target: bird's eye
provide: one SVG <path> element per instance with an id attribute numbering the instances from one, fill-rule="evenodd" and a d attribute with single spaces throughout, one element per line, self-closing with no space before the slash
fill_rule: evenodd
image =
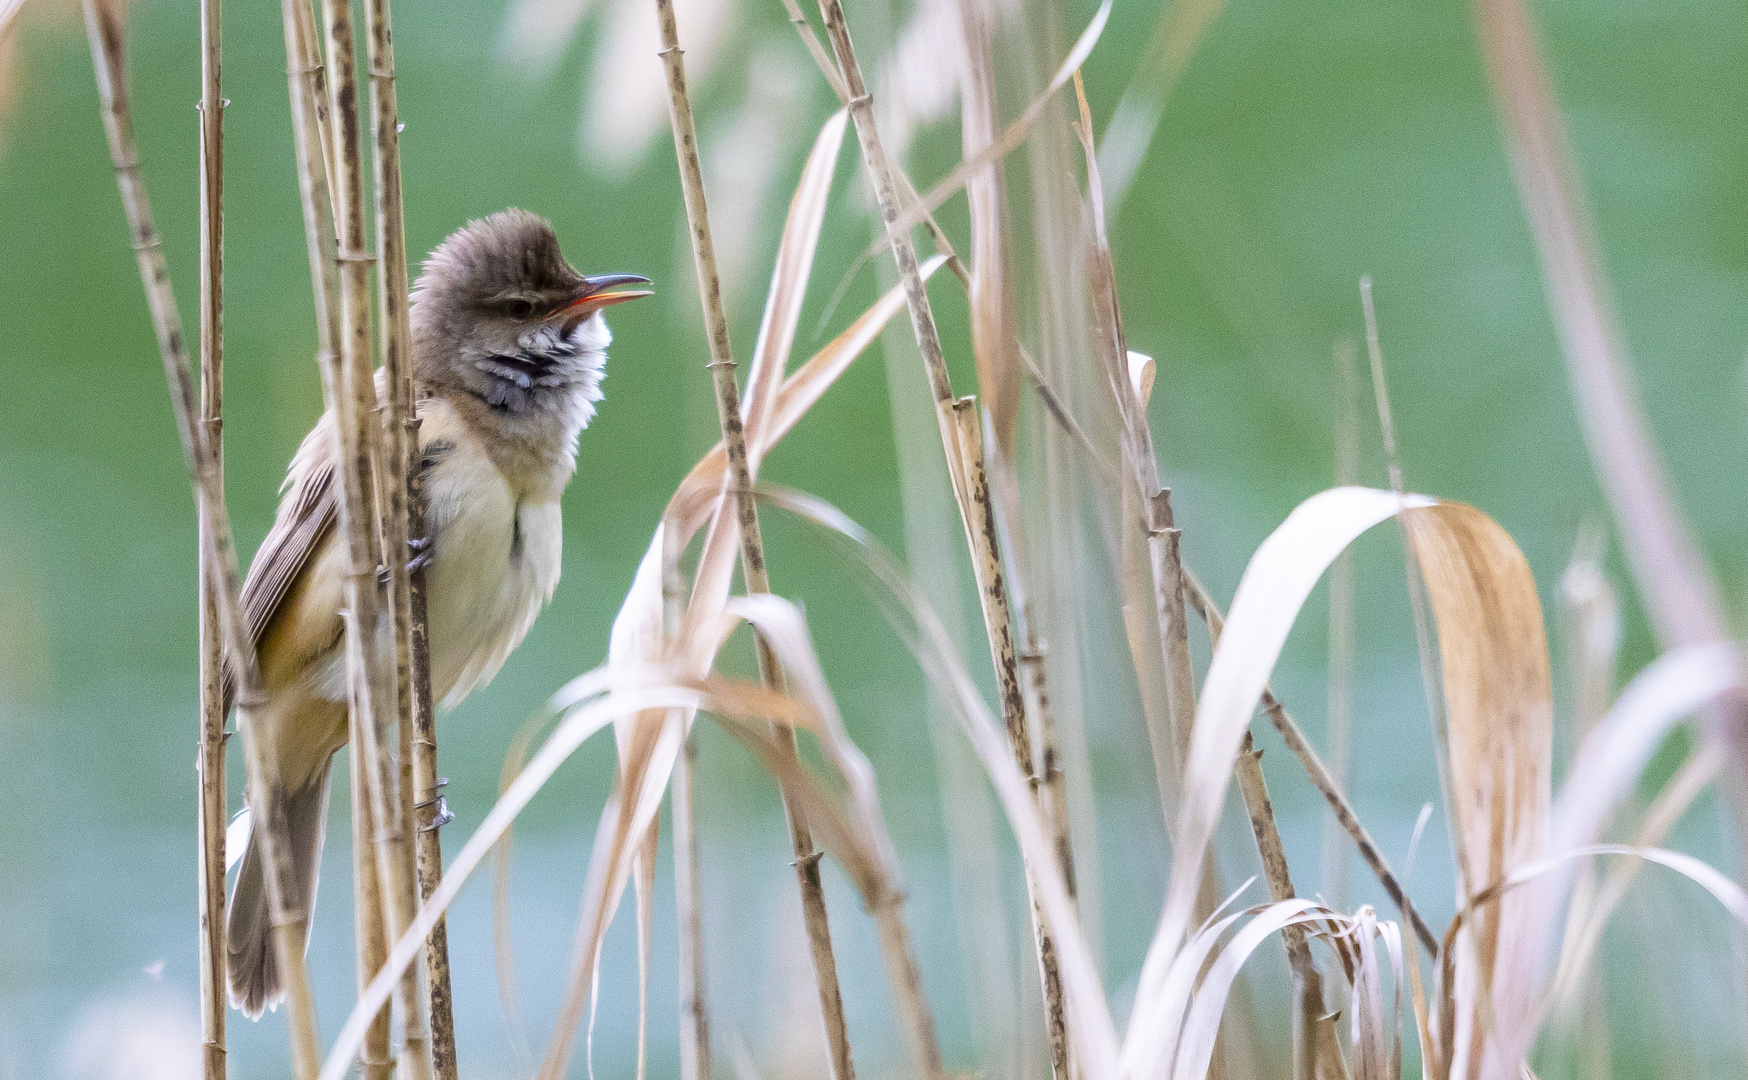
<path id="1" fill-rule="evenodd" d="M 534 305 L 526 299 L 515 299 L 510 301 L 505 305 L 505 309 L 509 315 L 515 318 L 524 318 L 530 316 L 534 310 Z"/>

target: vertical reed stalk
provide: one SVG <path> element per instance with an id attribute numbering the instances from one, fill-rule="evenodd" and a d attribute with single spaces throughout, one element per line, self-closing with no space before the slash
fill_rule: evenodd
<path id="1" fill-rule="evenodd" d="M 1328 741 L 1330 770 L 1337 785 L 1345 789 L 1349 782 L 1348 769 L 1355 656 L 1355 624 L 1352 552 L 1345 551 L 1332 563 L 1329 573 L 1330 626 L 1329 631 Z M 1335 482 L 1338 487 L 1358 483 L 1358 430 L 1356 357 L 1352 339 L 1344 339 L 1336 345 L 1335 358 L 1339 376 L 1340 397 L 1335 408 Z M 1334 910 L 1344 910 L 1348 870 L 1348 848 L 1337 824 L 1330 819 L 1324 830 L 1321 874 L 1327 902 Z"/>
<path id="2" fill-rule="evenodd" d="M 912 325 L 929 380 L 937 423 L 979 586 L 1006 727 L 1023 775 L 1035 777 L 1007 596 L 985 480 L 980 504 L 972 486 L 972 452 L 981 473 L 981 440 L 964 436 L 964 423 L 975 425 L 975 409 L 961 404 L 954 396 L 936 327 L 908 229 L 901 226 L 896 172 L 884 149 L 873 114 L 872 101 L 859 64 L 839 0 L 819 0 L 820 12 L 835 56 L 864 160 L 903 284 Z M 1067 1077 L 1065 1012 L 1053 942 L 1034 908 L 1033 919 L 1040 965 L 1045 980 L 1046 1012 L 1052 1032 L 1053 1064 L 1057 1077 Z"/>
<path id="3" fill-rule="evenodd" d="M 1176 527 L 1168 488 L 1159 488 L 1151 494 L 1148 505 L 1149 521 L 1147 531 L 1150 563 L 1155 586 L 1156 614 L 1164 657 L 1165 689 L 1176 742 L 1176 761 L 1187 762 L 1196 707 L 1196 696 L 1185 609 L 1180 549 L 1181 531 Z M 1138 455 L 1139 475 L 1144 482 L 1157 483 L 1157 470 L 1146 468 L 1154 463 L 1150 437 L 1146 440 L 1145 455 Z"/>
<path id="4" fill-rule="evenodd" d="M 413 843 L 420 903 L 429 898 L 442 878 L 442 855 L 437 822 L 442 809 L 437 772 L 434 708 L 430 680 L 424 572 L 407 573 L 408 537 L 424 537 L 424 510 L 418 477 L 420 463 L 408 317 L 409 280 L 400 171 L 398 109 L 390 0 L 370 0 L 364 5 L 371 92 L 377 265 L 379 345 L 385 370 L 383 488 L 388 493 L 382 523 L 383 561 L 390 571 L 395 620 L 398 754 L 403 819 L 414 829 Z M 427 941 L 426 962 L 429 986 L 433 1067 L 438 1080 L 456 1080 L 457 1069 L 446 920 L 439 920 Z"/>
<path id="5" fill-rule="evenodd" d="M 752 489 L 735 368 L 711 232 L 683 56 L 671 0 L 656 0 L 674 141 L 709 346 L 715 396 L 740 535 L 741 570 L 748 595 L 770 591 L 756 504 Z M 810 828 L 799 807 L 785 797 L 797 878 L 835 1080 L 854 1080 L 854 1071 L 819 867 L 822 852 L 816 849 Z M 779 687 L 782 676 L 777 658 L 761 636 L 754 635 L 760 675 L 766 686 Z M 793 759 L 798 754 L 792 728 L 772 727 L 779 747 Z"/>
<path id="6" fill-rule="evenodd" d="M 329 357 L 337 347 L 339 308 L 334 256 L 335 236 L 327 172 L 325 84 L 308 4 L 302 0 L 281 0 L 283 30 L 286 46 L 288 90 L 306 238 L 306 251 L 311 273 L 319 358 Z M 324 358 L 319 364 L 324 382 L 324 397 L 333 395 L 326 381 L 330 366 Z"/>
<path id="7" fill-rule="evenodd" d="M 227 947 L 225 905 L 227 797 L 224 745 L 224 663 L 208 536 L 212 529 L 203 506 L 199 507 L 199 636 L 201 701 L 197 761 L 199 785 L 198 841 L 201 853 L 201 870 L 197 886 L 202 1042 L 202 1073 L 204 1080 L 224 1080 L 227 1070 L 226 1039 L 226 965 Z M 223 161 L 221 75 L 221 21 L 219 0 L 202 0 L 200 7 L 202 93 L 200 103 L 200 382 L 202 427 L 221 487 L 223 483 L 222 403 Z"/>
<path id="8" fill-rule="evenodd" d="M 375 849 L 369 830 L 371 815 L 364 784 L 360 780 L 367 765 L 362 758 L 363 736 L 357 729 L 362 712 L 354 708 L 351 719 L 353 730 L 347 749 L 352 780 L 350 793 L 353 828 L 354 918 L 357 947 L 357 981 L 359 992 L 363 993 L 387 959 L 388 945 L 384 932 L 380 883 L 375 860 Z M 386 1007 L 377 1013 L 366 1034 L 359 1058 L 361 1080 L 391 1080 L 394 1062 L 392 1057 L 390 1011 Z"/>
<path id="9" fill-rule="evenodd" d="M 699 858 L 692 802 L 692 774 L 696 761 L 696 737 L 689 732 L 674 765 L 670 788 L 674 841 L 674 870 L 678 928 L 681 1080 L 710 1080 L 711 1056 L 703 947 L 703 913 Z"/>
<path id="10" fill-rule="evenodd" d="M 1167 690 L 1173 716 L 1194 715 L 1196 701 L 1188 639 L 1184 576 L 1180 552 L 1181 530 L 1175 527 L 1169 489 L 1160 489 L 1150 501 L 1149 544 L 1158 591 L 1157 601 L 1162 632 L 1166 634 Z M 1322 985 L 1302 925 L 1288 925 L 1282 932 L 1292 976 L 1296 1003 L 1294 1022 L 1294 1076 L 1302 1080 L 1346 1075 L 1333 1023 L 1319 1019 L 1324 1016 Z M 1247 731 L 1234 768 L 1258 850 L 1271 900 L 1279 902 L 1296 896 L 1260 764 L 1261 754 Z M 1178 761 L 1188 760 L 1188 725 L 1179 725 Z"/>
<path id="11" fill-rule="evenodd" d="M 995 518 L 984 461 L 976 398 L 964 397 L 954 403 L 954 418 L 968 504 L 967 529 L 971 546 L 981 560 L 974 564 L 992 655 L 998 673 L 1018 674 L 1003 663 L 1013 656 L 1002 568 L 995 545 Z M 1071 1064 L 1067 1019 L 1056 946 L 1039 909 L 1033 870 L 1027 866 L 1026 877 L 1046 1018 L 1046 1028 L 1054 1078 L 1070 1080 Z M 1009 708 L 1004 683 L 1004 712 L 1010 744 L 1018 767 L 1036 801 L 1044 802 L 1023 707 Z M 1016 676 L 1012 692 L 1019 694 Z"/>
<path id="12" fill-rule="evenodd" d="M 1176 791 L 1181 785 L 1195 718 L 1196 700 L 1183 605 L 1183 573 L 1178 551 L 1180 535 L 1170 514 L 1169 491 L 1161 486 L 1151 430 L 1146 417 L 1147 392 L 1133 381 L 1107 232 L 1102 180 L 1099 173 L 1090 109 L 1078 71 L 1073 75 L 1080 118 L 1076 128 L 1085 155 L 1091 228 L 1087 257 L 1094 317 L 1094 348 L 1104 367 L 1105 383 L 1118 425 L 1123 466 L 1120 550 L 1127 566 L 1129 548 L 1142 535 L 1147 539 L 1146 565 L 1153 592 L 1153 627 L 1160 649 L 1160 677 L 1163 684 L 1169 730 L 1160 731 L 1150 714 L 1148 732 L 1157 766 L 1170 766 L 1172 776 L 1158 775 L 1168 833 L 1176 832 Z M 1217 869 L 1211 851 L 1204 854 L 1193 911 L 1196 923 L 1206 920 L 1220 900 Z M 1222 1021 L 1222 1046 L 1239 1055 L 1252 1056 L 1248 1038 L 1251 1027 L 1239 1012 Z M 1221 1080 L 1226 1076 L 1225 1054 L 1215 1052 L 1209 1076 Z M 1131 632 L 1138 675 L 1149 659 L 1139 647 L 1144 638 Z"/>
<path id="13" fill-rule="evenodd" d="M 385 456 L 370 357 L 369 255 L 366 250 L 354 44 L 349 7 L 345 0 L 323 0 L 329 64 L 330 132 L 333 147 L 336 236 L 343 333 L 339 340 L 339 364 L 331 376 L 338 448 L 335 474 L 341 528 L 350 565 L 344 595 L 350 616 L 347 648 L 356 734 L 363 736 L 361 779 L 367 791 L 382 901 L 381 914 L 389 940 L 400 941 L 413 919 L 416 886 L 401 784 L 391 755 L 390 726 L 397 712 L 394 657 L 381 655 L 378 634 L 380 598 L 374 551 L 380 532 L 373 517 L 378 491 L 388 483 L 376 473 Z M 407 967 L 397 987 L 396 1002 L 403 1024 L 403 1077 L 422 1080 L 432 1077 L 431 1045 L 418 963 Z M 395 551 L 390 559 L 401 563 L 405 556 Z"/>
<path id="14" fill-rule="evenodd" d="M 1027 565 L 1024 523 L 1021 516 L 1014 446 L 1022 373 L 1009 265 L 1005 188 L 1000 158 L 967 175 L 966 190 L 971 216 L 972 267 L 969 285 L 973 354 L 989 420 L 981 461 L 988 478 L 990 545 L 1005 556 L 1003 590 L 1009 602 L 1012 636 L 1024 644 L 1018 655 L 1025 676 L 1021 686 L 1021 719 L 1038 743 L 1037 757 L 1022 764 L 1050 826 L 1057 860 L 1071 900 L 1075 894 L 1072 847 L 1065 787 L 1058 757 L 1054 719 L 1051 713 L 1044 648 L 1035 631 L 1022 575 Z M 975 161 L 995 143 L 997 124 L 990 26 L 983 0 L 958 0 L 964 62 L 961 80 L 962 157 Z M 1069 1080 L 1076 1074 L 1064 1017 L 1058 1007 L 1062 995 L 1053 942 L 1039 941 L 1053 1077 Z"/>
<path id="15" fill-rule="evenodd" d="M 98 0 L 84 0 L 83 8 L 108 144 L 171 396 L 171 402 L 200 515 L 204 565 L 226 655 L 236 687 L 237 728 L 243 740 L 251 806 L 258 808 L 264 825 L 260 835 L 278 961 L 287 1001 L 294 1077 L 313 1080 L 320 1065 L 313 997 L 303 951 L 308 913 L 287 908 L 283 885 L 291 876 L 283 787 L 272 757 L 261 754 L 255 738 L 254 715 L 265 699 L 257 658 L 242 609 L 235 548 L 223 492 L 222 467 L 205 423 L 184 349 L 182 328 L 133 139 L 124 57 L 124 10 Z"/>
<path id="16" fill-rule="evenodd" d="M 1451 779 L 1444 694 L 1431 636 L 1429 604 L 1422 572 L 1411 546 L 1405 544 L 1406 575 L 1415 628 L 1423 687 L 1434 735 L 1434 747 L 1441 790 L 1448 820 L 1451 807 Z M 1359 282 L 1370 369 L 1391 489 L 1400 497 L 1405 491 L 1404 475 L 1399 458 L 1369 275 L 1363 275 Z M 1471 894 L 1485 885 L 1480 882 L 1464 882 L 1464 895 Z M 1462 860 L 1458 858 L 1458 872 L 1462 873 Z"/>
<path id="17" fill-rule="evenodd" d="M 929 687 L 929 732 L 935 755 L 953 901 L 975 1043 L 982 1066 L 993 1076 L 1020 1075 L 1033 1031 L 1021 1018 L 1022 972 L 1014 967 L 995 827 L 981 768 L 937 689 Z M 896 451 L 908 578 L 911 588 L 923 596 L 961 597 L 964 578 L 955 552 L 961 536 L 952 486 L 939 483 L 946 469 L 939 443 L 932 438 L 933 423 L 924 374 L 916 363 L 914 337 L 890 322 L 882 331 L 885 375 Z M 954 602 L 943 602 L 935 611 L 950 641 L 967 641 L 961 608 Z M 880 288 L 883 296 L 894 284 L 890 270 L 880 265 Z"/>

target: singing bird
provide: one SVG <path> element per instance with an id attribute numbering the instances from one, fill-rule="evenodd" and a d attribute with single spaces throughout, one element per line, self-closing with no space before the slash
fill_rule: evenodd
<path id="1" fill-rule="evenodd" d="M 610 336 L 601 314 L 605 307 L 650 294 L 620 287 L 649 282 L 638 275 L 581 276 L 565 260 L 548 221 L 513 208 L 467 224 L 430 253 L 410 299 L 411 352 L 428 533 L 414 560 L 426 570 L 432 693 L 450 708 L 497 672 L 528 631 L 560 579 L 561 496 L 575 470 L 579 434 L 595 414 Z M 289 466 L 276 519 L 247 573 L 242 598 L 268 698 L 253 720 L 261 752 L 276 764 L 286 792 L 292 868 L 288 902 L 307 913 L 314 905 L 327 812 L 331 759 L 347 740 L 347 682 L 341 618 L 346 553 L 336 528 L 334 415 L 329 411 L 303 441 Z M 252 1018 L 281 996 L 256 818 L 227 911 L 230 1002 Z"/>

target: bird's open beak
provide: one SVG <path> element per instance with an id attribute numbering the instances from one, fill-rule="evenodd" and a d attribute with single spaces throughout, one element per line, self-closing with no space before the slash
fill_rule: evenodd
<path id="1" fill-rule="evenodd" d="M 568 319 L 581 320 L 608 306 L 651 295 L 653 290 L 641 289 L 629 289 L 613 291 L 618 286 L 651 283 L 649 278 L 633 274 L 610 274 L 585 277 L 574 298 L 560 305 L 549 314 L 548 318 L 564 317 Z"/>

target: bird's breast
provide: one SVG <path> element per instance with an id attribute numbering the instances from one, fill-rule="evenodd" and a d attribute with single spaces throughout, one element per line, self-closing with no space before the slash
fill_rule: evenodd
<path id="1" fill-rule="evenodd" d="M 432 557 L 426 576 L 433 693 L 451 706 L 494 675 L 527 632 L 542 606 L 551 596 L 560 576 L 562 534 L 560 507 L 555 498 L 536 501 L 512 487 L 471 433 L 441 424 L 425 441 L 424 483 Z"/>

